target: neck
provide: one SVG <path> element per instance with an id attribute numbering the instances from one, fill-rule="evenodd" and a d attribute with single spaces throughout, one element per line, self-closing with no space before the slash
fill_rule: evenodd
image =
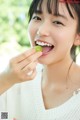
<path id="1" fill-rule="evenodd" d="M 44 66 L 43 75 L 43 79 L 44 83 L 46 82 L 49 86 L 49 84 L 54 85 L 60 85 L 58 86 L 65 84 L 66 84 L 66 82 L 68 78 L 67 78 L 69 74 L 71 69 L 72 59 L 68 60 L 64 60 L 59 62 L 55 64 L 47 65 L 49 66 Z"/>

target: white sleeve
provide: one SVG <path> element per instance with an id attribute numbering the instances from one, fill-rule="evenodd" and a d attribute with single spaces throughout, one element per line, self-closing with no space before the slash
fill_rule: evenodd
<path id="1" fill-rule="evenodd" d="M 0 113 L 1 111 L 2 106 L 1 101 L 1 95 L 0 97 Z"/>
<path id="2" fill-rule="evenodd" d="M 3 93 L 5 94 L 0 95 L 0 112 L 5 111 L 6 111 L 7 101 L 7 93 Z"/>

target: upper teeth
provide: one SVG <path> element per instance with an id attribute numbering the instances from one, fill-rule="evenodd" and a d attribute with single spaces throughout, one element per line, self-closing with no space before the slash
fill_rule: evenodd
<path id="1" fill-rule="evenodd" d="M 51 44 L 43 42 L 37 41 L 36 40 L 36 44 L 43 46 L 53 46 Z"/>

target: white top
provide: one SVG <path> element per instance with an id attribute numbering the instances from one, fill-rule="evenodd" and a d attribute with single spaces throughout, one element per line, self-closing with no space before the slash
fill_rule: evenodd
<path id="1" fill-rule="evenodd" d="M 37 75 L 35 79 L 35 80 L 25 82 L 20 84 L 16 84 L 14 87 L 10 88 L 7 92 L 2 95 L 1 94 L 0 101 L 0 111 L 3 112 L 8 112 L 8 120 L 13 120 L 13 118 L 16 118 L 16 120 L 80 120 L 80 93 L 79 91 L 75 94 L 67 101 L 63 104 L 55 108 L 50 109 L 46 110 L 44 106 L 43 97 L 42 99 L 41 84 L 41 71 L 38 71 Z"/>

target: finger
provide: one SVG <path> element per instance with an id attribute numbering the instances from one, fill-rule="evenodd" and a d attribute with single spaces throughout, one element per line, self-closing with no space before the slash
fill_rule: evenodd
<path id="1" fill-rule="evenodd" d="M 29 64 L 31 62 L 39 60 L 38 59 L 42 54 L 42 52 L 36 52 L 36 53 L 30 56 L 26 59 L 26 63 Z"/>
<path id="2" fill-rule="evenodd" d="M 37 65 L 37 61 L 33 62 L 32 62 L 23 68 L 22 71 L 27 73 L 34 70 L 34 67 L 35 69 Z"/>
<path id="3" fill-rule="evenodd" d="M 12 62 L 16 64 L 19 63 L 28 57 L 36 52 L 34 48 L 33 48 L 29 50 L 28 50 L 25 52 L 12 59 Z"/>
<path id="4" fill-rule="evenodd" d="M 28 74 L 26 75 L 28 80 L 33 80 L 35 77 L 37 73 L 36 69 L 34 69 L 32 73 L 30 75 Z"/>
<path id="5" fill-rule="evenodd" d="M 37 62 L 38 61 L 35 61 L 31 63 L 27 66 L 25 66 L 22 70 L 22 66 L 18 65 L 20 64 L 14 65 L 12 66 L 12 70 L 15 74 L 16 75 L 21 79 L 23 79 L 25 74 L 26 74 L 32 71 L 36 68 Z"/>
<path id="6" fill-rule="evenodd" d="M 34 61 L 38 61 L 37 60 L 41 55 L 43 53 L 37 52 L 36 53 L 27 58 L 21 62 L 17 64 L 19 69 L 21 69 L 21 70 L 25 68 L 25 67 L 31 63 L 36 62 Z M 15 66 L 16 68 L 16 63 Z"/>
<path id="7" fill-rule="evenodd" d="M 21 82 L 32 80 L 34 79 L 37 73 L 36 68 L 31 72 L 33 73 L 29 74 L 25 72 L 24 74 L 20 73 L 22 74 L 21 77 Z"/>

